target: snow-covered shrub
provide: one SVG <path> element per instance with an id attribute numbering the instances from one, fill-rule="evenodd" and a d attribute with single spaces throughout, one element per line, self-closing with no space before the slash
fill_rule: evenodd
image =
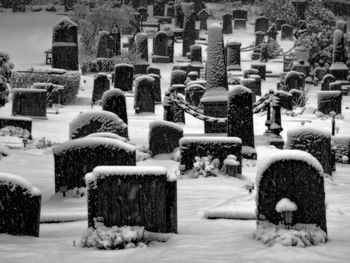
<path id="1" fill-rule="evenodd" d="M 287 131 L 287 136 L 286 149 L 295 149 L 305 151 L 309 153 L 315 157 L 319 161 L 323 167 L 325 173 L 331 175 L 332 173 L 331 145 L 331 134 L 322 130 L 306 127 L 299 128 L 293 129 Z"/>
<path id="2" fill-rule="evenodd" d="M 90 173 L 85 176 L 85 181 L 87 186 L 88 206 L 88 223 L 89 227 L 94 226 L 94 218 L 100 217 L 104 218 L 104 224 L 109 227 L 115 226 L 132 225 L 144 226 L 146 230 L 163 233 L 177 232 L 177 209 L 176 178 L 168 177 L 168 172 L 165 168 L 156 166 L 98 166 Z"/>
<path id="3" fill-rule="evenodd" d="M 283 220 L 282 215 L 276 210 L 276 206 L 282 198 L 289 198 L 296 204 L 297 210 L 293 212 L 291 226 L 296 228 L 296 224 L 313 224 L 318 227 L 326 233 L 327 232 L 326 217 L 325 194 L 323 173 L 323 169 L 320 163 L 311 154 L 298 150 L 276 150 L 260 162 L 257 169 L 256 181 L 257 191 L 256 201 L 257 207 L 257 221 L 258 219 L 257 234 L 261 230 L 259 224 L 271 223 L 277 227 Z M 265 235 L 257 239 L 265 239 Z"/>
<path id="4" fill-rule="evenodd" d="M 64 90 L 61 92 L 60 101 L 61 104 L 67 104 L 73 101 L 77 96 L 80 85 L 80 72 L 68 71 L 70 72 L 60 71 L 64 74 L 58 72 L 52 71 L 53 75 L 46 72 L 35 71 L 31 72 L 13 72 L 11 78 L 12 88 L 30 88 L 33 83 L 51 83 L 60 85 L 64 86 Z"/>
<path id="5" fill-rule="evenodd" d="M 53 151 L 55 163 L 55 192 L 63 191 L 60 189 L 63 187 L 67 190 L 85 186 L 84 177 L 85 174 L 92 171 L 96 166 L 103 165 L 127 165 L 132 166 L 136 165 L 136 148 L 132 145 L 115 139 L 96 137 L 87 137 L 83 138 L 72 140 L 53 147 L 52 151 Z"/>
<path id="6" fill-rule="evenodd" d="M 20 235 L 39 236 L 40 218 L 41 194 L 39 189 L 31 185 L 28 181 L 21 177 L 13 174 L 0 173 L 0 193 L 1 191 L 0 200 L 0 233 L 6 233 L 14 235 Z"/>
<path id="7" fill-rule="evenodd" d="M 154 121 L 149 124 L 149 149 L 152 153 L 152 155 L 155 155 L 163 153 L 169 153 L 173 152 L 175 148 L 179 147 L 179 141 L 183 136 L 183 129 L 178 125 L 174 123 L 166 121 Z"/>
<path id="8" fill-rule="evenodd" d="M 105 111 L 90 111 L 81 114 L 71 121 L 70 125 L 69 138 L 74 139 L 84 137 L 92 133 L 101 132 L 110 132 L 128 138 L 128 128 L 126 124 L 115 114 L 111 112 Z"/>
<path id="9" fill-rule="evenodd" d="M 227 156 L 231 154 L 236 156 L 237 160 L 240 164 L 237 171 L 239 173 L 241 173 L 242 146 L 242 142 L 240 138 L 234 137 L 205 137 L 199 136 L 197 137 L 184 137 L 180 139 L 181 160 L 180 165 L 183 167 L 182 172 L 192 169 L 195 161 L 195 156 L 206 156 L 210 155 L 214 159 L 218 158 L 220 162 L 220 170 L 223 163 Z"/>
<path id="10" fill-rule="evenodd" d="M 154 233 L 147 231 L 144 227 L 136 226 L 125 226 L 117 227 L 119 226 L 106 227 L 103 222 L 103 218 L 95 218 L 93 227 L 89 227 L 82 236 L 80 244 L 83 247 L 92 247 L 100 249 L 109 250 L 120 249 L 139 248 L 143 248 L 147 246 L 150 242 L 165 242 L 169 239 L 169 235 L 160 233 Z"/>

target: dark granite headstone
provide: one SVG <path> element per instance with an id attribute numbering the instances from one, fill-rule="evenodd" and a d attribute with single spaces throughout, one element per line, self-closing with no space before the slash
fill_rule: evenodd
<path id="1" fill-rule="evenodd" d="M 154 84 L 154 80 L 152 77 L 148 76 L 139 76 L 135 81 L 135 100 L 134 105 L 135 113 L 149 112 L 153 112 L 153 114 L 155 109 L 154 90 L 153 86 Z"/>
<path id="2" fill-rule="evenodd" d="M 317 109 L 324 114 L 328 114 L 333 111 L 337 114 L 341 114 L 342 110 L 342 96 L 341 91 L 318 91 L 317 96 Z"/>
<path id="3" fill-rule="evenodd" d="M 106 91 L 105 91 L 102 96 L 102 109 L 105 111 L 109 111 L 114 113 L 120 117 L 124 122 L 126 124 L 128 124 L 128 120 L 126 102 L 125 96 L 123 91 L 119 89 L 114 89 Z"/>
<path id="4" fill-rule="evenodd" d="M 137 33 L 135 37 L 135 48 L 136 52 L 140 55 L 140 59 L 145 61 L 148 62 L 148 37 L 146 33 Z"/>
<path id="5" fill-rule="evenodd" d="M 16 116 L 17 115 L 46 118 L 47 94 L 46 90 L 38 89 L 19 88 L 15 88 L 13 91 L 12 115 Z"/>
<path id="6" fill-rule="evenodd" d="M 222 17 L 223 33 L 224 34 L 231 34 L 233 32 L 232 27 L 232 16 L 229 12 L 228 14 L 224 14 Z"/>
<path id="7" fill-rule="evenodd" d="M 262 17 L 258 17 L 255 21 L 255 29 L 254 31 L 256 32 L 261 31 L 266 33 L 269 27 L 269 22 L 267 17 L 261 16 Z"/>
<path id="8" fill-rule="evenodd" d="M 209 14 L 205 9 L 201 10 L 197 15 L 198 19 L 199 17 L 200 23 L 200 29 L 203 30 L 207 30 L 207 21 L 210 15 Z"/>
<path id="9" fill-rule="evenodd" d="M 148 76 L 152 77 L 154 80 L 153 86 L 154 98 L 155 103 L 161 103 L 161 85 L 160 76 L 156 74 L 148 74 Z"/>
<path id="10" fill-rule="evenodd" d="M 106 73 L 98 73 L 94 78 L 94 83 L 92 97 L 92 103 L 93 105 L 96 101 L 101 100 L 102 96 L 104 92 L 110 89 L 110 82 L 108 78 Z"/>
<path id="11" fill-rule="evenodd" d="M 119 64 L 115 65 L 114 74 L 114 88 L 118 88 L 123 91 L 128 91 L 132 90 L 133 84 L 134 70 L 134 66 L 129 64 L 121 63 L 123 64 Z"/>

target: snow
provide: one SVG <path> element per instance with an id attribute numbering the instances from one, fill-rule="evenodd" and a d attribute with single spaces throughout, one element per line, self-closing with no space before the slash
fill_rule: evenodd
<path id="1" fill-rule="evenodd" d="M 173 122 L 165 121 L 152 121 L 151 123 L 150 121 L 149 128 L 152 129 L 159 126 L 167 126 L 172 128 L 181 132 L 183 131 L 183 128 L 179 125 Z"/>
<path id="2" fill-rule="evenodd" d="M 12 90 L 13 93 L 17 93 L 21 92 L 28 93 L 46 93 L 46 90 L 39 89 L 25 88 L 16 88 Z"/>
<path id="3" fill-rule="evenodd" d="M 124 175 L 124 176 L 141 175 L 141 176 L 150 175 L 163 176 L 167 174 L 167 170 L 165 168 L 156 166 L 99 166 L 95 168 L 94 169 L 92 173 L 88 173 L 85 177 L 86 184 L 93 183 L 97 181 L 99 179 L 103 178 L 107 176 Z"/>
<path id="4" fill-rule="evenodd" d="M 256 186 L 259 190 L 259 186 L 262 176 L 267 169 L 274 163 L 283 160 L 297 160 L 305 162 L 316 169 L 322 176 L 323 174 L 323 170 L 322 166 L 315 157 L 314 157 L 310 154 L 304 151 L 298 150 L 277 150 L 276 148 L 276 150 L 259 162 L 257 169 L 256 180 Z"/>
<path id="5" fill-rule="evenodd" d="M 225 143 L 242 144 L 242 140 L 240 138 L 236 137 L 226 137 L 206 136 L 207 137 L 202 136 L 196 137 L 192 136 L 188 136 L 181 138 L 179 142 L 180 145 L 192 143 L 208 144 L 209 143 Z"/>
<path id="6" fill-rule="evenodd" d="M 278 213 L 286 212 L 287 211 L 296 211 L 297 209 L 297 205 L 293 202 L 287 198 L 283 198 L 277 203 L 275 208 Z"/>
<path id="7" fill-rule="evenodd" d="M 287 137 L 293 137 L 298 136 L 302 134 L 315 134 L 319 136 L 330 137 L 331 135 L 331 133 L 323 129 L 316 128 L 309 126 L 311 127 L 305 127 L 290 129 L 287 132 Z"/>
<path id="8" fill-rule="evenodd" d="M 11 120 L 26 121 L 32 121 L 32 118 L 27 117 L 11 116 L 0 116 L 0 120 Z"/>
<path id="9" fill-rule="evenodd" d="M 118 135 L 114 133 L 108 132 L 96 132 L 98 133 L 93 133 L 86 136 L 87 137 L 98 137 L 107 138 L 116 139 L 124 142 L 128 142 L 128 139 L 124 137 Z"/>
<path id="10" fill-rule="evenodd" d="M 32 196 L 41 196 L 41 192 L 38 188 L 33 186 L 30 182 L 23 178 L 17 175 L 6 173 L 1 172 L 0 175 L 0 185 L 6 185 L 11 186 L 12 190 L 13 190 L 18 186 L 22 188 L 23 188 L 24 192 L 22 193 L 28 194 Z"/>
<path id="11" fill-rule="evenodd" d="M 109 138 L 95 137 L 83 137 L 85 138 L 80 138 L 68 141 L 59 145 L 55 146 L 52 148 L 52 152 L 56 155 L 64 154 L 65 151 L 76 149 L 89 147 L 99 145 L 112 146 L 117 148 L 122 149 L 125 151 L 130 152 L 136 151 L 136 147 L 130 144 L 126 143 L 122 141 Z"/>

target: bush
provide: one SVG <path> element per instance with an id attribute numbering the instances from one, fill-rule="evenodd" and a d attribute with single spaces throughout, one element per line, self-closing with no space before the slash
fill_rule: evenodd
<path id="1" fill-rule="evenodd" d="M 67 104 L 71 102 L 76 98 L 80 85 L 80 73 L 76 71 L 66 72 L 63 74 L 52 74 L 48 72 L 38 72 L 32 71 L 34 72 L 13 72 L 11 78 L 12 88 L 29 88 L 34 83 L 40 82 L 45 83 L 51 83 L 65 86 L 61 96 L 61 104 Z"/>

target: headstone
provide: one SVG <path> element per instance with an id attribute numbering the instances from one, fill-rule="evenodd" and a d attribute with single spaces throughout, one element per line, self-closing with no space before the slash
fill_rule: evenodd
<path id="1" fill-rule="evenodd" d="M 32 140 L 32 119 L 28 117 L 24 117 L 6 116 L 1 116 L 0 119 L 0 129 L 4 128 L 8 126 L 13 126 L 13 127 L 22 129 L 24 131 L 28 131 L 29 135 L 28 134 L 28 139 Z"/>
<path id="2" fill-rule="evenodd" d="M 154 80 L 152 77 L 146 76 L 139 76 L 135 81 L 135 100 L 134 105 L 135 113 L 149 112 L 153 112 L 154 114 L 155 106 L 154 93 L 153 86 Z"/>
<path id="3" fill-rule="evenodd" d="M 296 61 L 294 61 L 291 68 L 292 71 L 300 72 L 305 74 L 305 76 L 309 76 L 310 74 L 310 63 L 306 61 L 300 60 Z"/>
<path id="4" fill-rule="evenodd" d="M 188 102 L 197 107 L 198 107 L 200 103 L 200 99 L 201 99 L 205 91 L 205 89 L 202 85 L 196 84 L 192 84 L 185 89 L 186 99 Z"/>
<path id="5" fill-rule="evenodd" d="M 126 225 L 131 226 L 139 226 L 143 227 L 149 231 L 159 233 L 177 233 L 177 189 L 176 180 L 167 179 L 167 170 L 162 167 L 149 166 L 145 167 L 139 166 L 134 167 L 126 166 L 101 166 L 94 169 L 92 173 L 86 175 L 85 179 L 87 187 L 88 197 L 88 227 L 94 227 L 95 222 L 95 218 L 104 218 L 103 224 L 108 227 L 117 226 L 121 227 Z"/>
<path id="6" fill-rule="evenodd" d="M 160 71 L 160 69 L 152 66 L 149 66 L 147 69 L 147 74 L 158 74 L 156 75 L 161 76 Z"/>
<path id="7" fill-rule="evenodd" d="M 165 7 L 166 1 L 164 0 L 153 0 L 153 16 L 164 16 L 165 12 Z"/>
<path id="8" fill-rule="evenodd" d="M 335 90 L 341 91 L 342 89 L 342 82 L 340 81 L 336 81 L 329 84 L 329 90 L 332 91 L 337 91 Z"/>
<path id="9" fill-rule="evenodd" d="M 136 52 L 140 55 L 140 59 L 145 61 L 148 62 L 148 37 L 146 33 L 137 33 L 135 37 L 135 48 Z"/>
<path id="10" fill-rule="evenodd" d="M 11 234 L 9 235 L 30 236 L 39 237 L 41 202 L 41 193 L 39 189 L 33 186 L 30 182 L 19 176 L 6 173 L 0 173 L 0 193 L 1 191 L 0 200 L 1 205 L 0 208 L 0 233 Z"/>
<path id="11" fill-rule="evenodd" d="M 201 10 L 197 15 L 198 19 L 199 17 L 200 23 L 200 29 L 203 30 L 207 30 L 207 21 L 210 15 L 209 14 L 205 9 Z"/>
<path id="12" fill-rule="evenodd" d="M 163 105 L 164 111 L 163 118 L 166 122 L 167 121 L 178 123 L 178 122 L 185 123 L 185 117 L 184 110 L 180 108 L 177 104 L 170 99 L 171 94 L 169 91 L 165 91 L 165 92 L 163 100 Z"/>
<path id="13" fill-rule="evenodd" d="M 186 55 L 190 50 L 190 46 L 194 45 L 195 43 L 196 36 L 195 31 L 195 13 L 192 4 L 186 3 L 182 3 L 181 5 L 184 16 L 183 31 L 183 45 L 182 56 L 186 57 Z"/>
<path id="14" fill-rule="evenodd" d="M 186 72 L 182 70 L 173 70 L 171 73 L 170 86 L 173 86 L 175 84 L 185 84 L 187 76 Z"/>
<path id="15" fill-rule="evenodd" d="M 321 89 L 322 91 L 326 91 L 329 90 L 329 84 L 336 81 L 335 77 L 331 74 L 327 74 L 323 77 L 322 82 Z"/>
<path id="16" fill-rule="evenodd" d="M 125 96 L 123 91 L 119 89 L 113 89 L 111 90 L 105 91 L 102 96 L 102 110 L 112 112 L 122 119 L 125 124 L 129 124 L 128 123 L 127 109 Z"/>
<path id="17" fill-rule="evenodd" d="M 109 45 L 112 50 L 113 55 L 116 56 L 120 55 L 121 53 L 121 32 L 118 26 L 114 26 L 116 27 L 113 27 L 110 33 L 110 41 Z"/>
<path id="18" fill-rule="evenodd" d="M 156 104 L 159 103 L 161 103 L 161 85 L 160 76 L 156 74 L 148 74 L 148 76 L 152 77 L 154 79 L 153 86 L 154 100 Z"/>
<path id="19" fill-rule="evenodd" d="M 257 18 L 256 17 L 255 23 L 255 27 L 254 31 L 256 32 L 260 31 L 266 33 L 269 27 L 269 22 L 267 17 L 261 16 Z"/>
<path id="20" fill-rule="evenodd" d="M 32 116 L 30 117 L 46 118 L 47 94 L 46 90 L 38 89 L 18 88 L 12 90 L 13 94 L 12 115 L 17 116 L 15 115 Z"/>
<path id="21" fill-rule="evenodd" d="M 259 46 L 260 45 L 264 42 L 265 34 L 265 32 L 261 31 L 256 31 L 255 34 L 255 47 Z"/>
<path id="22" fill-rule="evenodd" d="M 292 26 L 288 24 L 283 24 L 281 28 L 281 39 L 284 40 L 293 40 L 293 26 Z"/>
<path id="23" fill-rule="evenodd" d="M 54 156 L 55 168 L 55 193 L 60 192 L 64 188 L 68 190 L 85 186 L 84 175 L 92 171 L 96 167 L 102 165 L 115 165 L 136 166 L 136 147 L 128 143 L 118 140 L 109 138 L 97 137 L 86 137 L 68 141 L 53 147 L 52 151 Z"/>
<path id="24" fill-rule="evenodd" d="M 229 13 L 222 15 L 223 34 L 231 34 L 233 32 L 232 29 L 232 15 Z"/>
<path id="25" fill-rule="evenodd" d="M 324 114 L 328 114 L 333 111 L 337 114 L 341 114 L 342 110 L 342 96 L 341 91 L 318 91 L 317 96 L 317 109 Z"/>
<path id="26" fill-rule="evenodd" d="M 301 150 L 309 153 L 317 159 L 323 167 L 324 173 L 331 175 L 332 173 L 331 147 L 331 133 L 323 131 L 318 129 L 306 127 L 291 129 L 287 131 L 287 139 L 286 148 L 289 149 Z"/>
<path id="27" fill-rule="evenodd" d="M 232 11 L 232 15 L 233 19 L 241 19 L 248 20 L 248 12 L 245 10 L 239 9 L 234 10 Z"/>
<path id="28" fill-rule="evenodd" d="M 232 70 L 233 71 L 235 70 L 240 71 L 241 69 L 241 56 L 240 52 L 241 43 L 239 42 L 228 42 L 226 46 L 226 53 L 227 69 L 228 71 Z"/>
<path id="29" fill-rule="evenodd" d="M 112 50 L 111 50 L 109 46 L 110 40 L 110 33 L 107 31 L 100 31 L 98 36 L 97 49 L 97 58 L 109 58 L 113 56 Z"/>
<path id="30" fill-rule="evenodd" d="M 67 18 L 63 18 L 59 23 L 55 25 L 53 29 L 52 52 L 52 68 L 57 68 L 71 70 L 79 70 L 78 49 L 78 26 L 73 22 Z"/>
<path id="31" fill-rule="evenodd" d="M 255 91 L 253 92 L 256 96 L 260 96 L 262 95 L 261 92 L 261 77 L 258 75 L 251 75 L 248 77 L 255 80 L 255 88 L 253 90 Z"/>
<path id="32" fill-rule="evenodd" d="M 168 36 L 165 32 L 161 31 L 159 31 L 155 34 L 153 42 L 153 49 L 152 62 L 155 63 L 167 63 L 169 62 L 168 49 Z"/>
<path id="33" fill-rule="evenodd" d="M 149 125 L 149 149 L 153 156 L 158 154 L 171 153 L 179 146 L 179 141 L 183 136 L 183 131 L 182 127 L 172 122 L 164 121 L 152 121 Z"/>
<path id="34" fill-rule="evenodd" d="M 102 96 L 102 94 L 106 91 L 110 89 L 110 82 L 108 78 L 106 73 L 98 73 L 94 78 L 94 83 L 92 97 L 92 104 L 95 104 L 96 101 L 101 100 Z"/>
<path id="35" fill-rule="evenodd" d="M 211 25 L 208 30 L 208 44 L 207 55 L 206 78 L 207 83 L 206 86 L 206 90 L 201 100 L 204 107 L 204 114 L 208 116 L 221 118 L 227 116 L 227 96 L 228 84 L 226 66 L 226 62 L 224 50 L 222 27 L 218 25 Z M 215 123 L 209 121 L 205 121 L 205 133 L 214 133 L 227 132 L 227 122 Z"/>
<path id="36" fill-rule="evenodd" d="M 199 77 L 199 75 L 197 71 L 192 71 L 187 74 L 187 75 L 189 79 L 189 81 L 194 81 L 198 79 Z"/>
<path id="37" fill-rule="evenodd" d="M 258 75 L 260 76 L 262 80 L 265 80 L 266 78 L 266 64 L 251 64 L 251 68 L 253 69 L 257 69 L 258 71 Z"/>
<path id="38" fill-rule="evenodd" d="M 169 63 L 174 63 L 174 50 L 175 38 L 174 33 L 171 29 L 164 32 L 168 33 L 167 34 L 168 38 L 168 42 L 167 47 L 168 45 L 168 51 L 167 51 L 169 59 Z M 167 28 L 165 27 L 162 29 L 164 30 Z"/>
<path id="39" fill-rule="evenodd" d="M 324 184 L 323 171 L 322 167 L 316 159 L 311 155 L 305 152 L 297 150 L 278 150 L 266 157 L 259 168 L 256 176 L 257 186 L 257 195 L 256 199 L 257 209 L 257 231 L 264 222 L 279 225 L 283 220 L 281 213 L 276 211 L 276 204 L 283 198 L 289 197 L 297 205 L 297 210 L 293 212 L 292 222 L 292 226 L 298 223 L 307 224 L 314 224 L 325 232 L 327 232 L 326 219 L 325 193 Z"/>
<path id="40" fill-rule="evenodd" d="M 167 6 L 166 12 L 166 16 L 168 17 L 175 18 L 175 7 L 173 6 Z"/>
<path id="41" fill-rule="evenodd" d="M 249 146 L 254 148 L 255 145 L 254 140 L 254 130 L 253 119 L 252 102 L 253 104 L 252 95 L 252 91 L 245 87 L 240 85 L 235 85 L 228 93 L 228 121 L 227 136 L 229 136 L 241 138 L 243 146 Z"/>
<path id="42" fill-rule="evenodd" d="M 129 64 L 121 63 L 123 64 L 117 64 L 115 65 L 114 74 L 114 88 L 117 88 L 123 91 L 128 91 L 132 90 L 133 84 L 134 70 L 134 66 L 133 66 Z"/>
<path id="43" fill-rule="evenodd" d="M 240 80 L 240 84 L 251 91 L 252 92 L 251 94 L 253 104 L 255 101 L 256 103 L 257 88 L 257 84 L 255 79 L 251 78 L 244 78 Z M 262 90 L 258 91 L 261 95 L 261 91 Z"/>
<path id="44" fill-rule="evenodd" d="M 137 11 L 140 15 L 141 22 L 142 21 L 147 21 L 148 13 L 148 9 L 145 7 L 140 7 L 136 9 L 138 10 Z"/>
<path id="45" fill-rule="evenodd" d="M 139 61 L 141 62 L 137 62 L 133 65 L 134 67 L 134 78 L 140 75 L 144 75 L 147 74 L 147 68 L 151 65 L 148 62 L 144 61 Z"/>
<path id="46" fill-rule="evenodd" d="M 296 89 L 301 90 L 303 87 L 303 79 L 301 75 L 297 72 L 295 71 L 291 71 L 286 74 L 284 81 L 286 88 L 287 89 L 283 91 L 288 91 L 292 89 Z"/>
<path id="47" fill-rule="evenodd" d="M 92 133 L 101 132 L 111 132 L 126 138 L 128 137 L 128 127 L 118 115 L 109 111 L 88 111 L 80 114 L 70 122 L 69 127 L 69 137 L 71 141 L 78 138 L 84 137 Z"/>
<path id="48" fill-rule="evenodd" d="M 197 65 L 202 66 L 202 46 L 195 44 L 190 47 L 190 53 L 191 65 Z"/>
<path id="49" fill-rule="evenodd" d="M 345 63 L 347 60 L 345 46 L 345 37 L 344 32 L 338 29 L 334 31 L 333 38 L 333 61 L 331 66 L 329 70 L 332 75 L 338 80 L 347 80 L 349 69 L 347 65 Z"/>

